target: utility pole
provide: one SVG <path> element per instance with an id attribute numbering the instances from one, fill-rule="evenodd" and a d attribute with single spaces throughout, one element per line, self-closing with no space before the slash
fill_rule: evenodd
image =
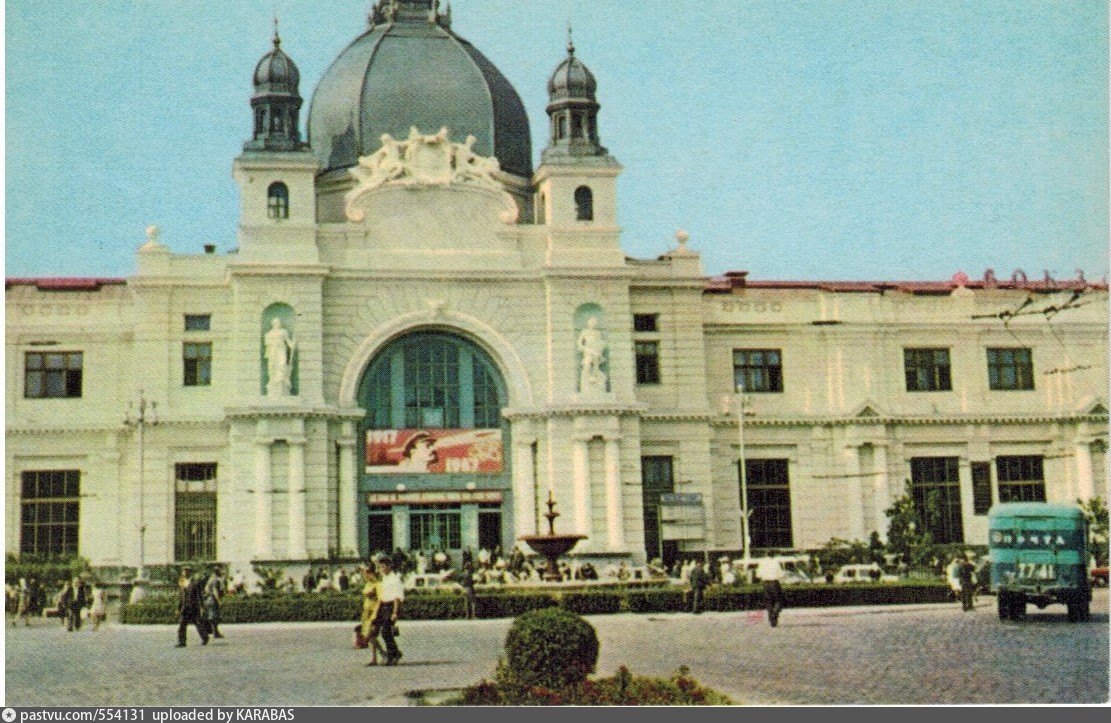
<path id="1" fill-rule="evenodd" d="M 129 402 L 124 421 L 124 425 L 137 431 L 138 463 L 138 524 L 139 542 L 137 572 L 132 597 L 142 597 L 141 586 L 146 582 L 145 565 L 145 499 L 144 495 L 145 461 L 145 429 L 147 425 L 157 424 L 156 413 L 157 402 L 146 399 L 144 390 L 140 389 L 138 400 Z"/>

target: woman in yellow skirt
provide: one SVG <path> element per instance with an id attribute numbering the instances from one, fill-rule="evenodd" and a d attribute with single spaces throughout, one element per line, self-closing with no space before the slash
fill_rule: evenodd
<path id="1" fill-rule="evenodd" d="M 361 569 L 364 584 L 362 589 L 363 603 L 361 614 L 361 633 L 371 651 L 371 661 L 366 665 L 375 667 L 378 663 L 378 655 L 379 651 L 386 655 L 379 643 L 379 630 L 375 622 L 379 605 L 377 590 L 379 579 L 371 564 L 364 564 Z"/>

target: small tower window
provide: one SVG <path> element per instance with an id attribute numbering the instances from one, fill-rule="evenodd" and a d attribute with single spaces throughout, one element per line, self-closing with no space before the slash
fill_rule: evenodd
<path id="1" fill-rule="evenodd" d="M 255 115 L 255 136 L 258 137 L 264 134 L 265 128 L 265 112 L 263 108 L 257 108 Z"/>
<path id="2" fill-rule="evenodd" d="M 582 119 L 580 115 L 576 114 L 572 116 L 572 138 L 583 138 L 583 132 Z"/>
<path id="3" fill-rule="evenodd" d="M 271 120 L 271 132 L 278 133 L 283 133 L 285 129 L 284 115 L 280 112 L 272 113 Z"/>
<path id="4" fill-rule="evenodd" d="M 577 213 L 577 220 L 582 221 L 592 221 L 594 216 L 593 211 L 593 196 L 592 191 L 589 187 L 581 186 L 574 193 L 574 197 Z"/>
<path id="5" fill-rule="evenodd" d="M 272 219 L 287 219 L 289 216 L 289 191 L 287 186 L 281 182 L 275 182 L 270 185 L 268 189 L 268 217 Z"/>
<path id="6" fill-rule="evenodd" d="M 566 137 L 566 132 L 567 126 L 566 117 L 561 115 L 557 118 L 556 139 L 561 140 Z"/>

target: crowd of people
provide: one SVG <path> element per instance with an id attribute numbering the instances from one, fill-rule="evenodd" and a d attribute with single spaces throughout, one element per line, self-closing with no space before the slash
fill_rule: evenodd
<path id="1" fill-rule="evenodd" d="M 30 626 L 32 618 L 45 617 L 57 617 L 69 632 L 80 630 L 85 621 L 89 622 L 92 630 L 96 631 L 106 618 L 107 593 L 105 589 L 94 581 L 86 573 L 65 580 L 59 589 L 51 596 L 47 583 L 32 577 L 21 577 L 16 584 L 6 584 L 6 609 L 14 626 L 21 622 L 26 626 Z"/>

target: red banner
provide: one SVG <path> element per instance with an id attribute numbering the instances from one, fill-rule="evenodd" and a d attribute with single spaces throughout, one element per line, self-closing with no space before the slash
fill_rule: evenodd
<path id="1" fill-rule="evenodd" d="M 371 430 L 366 432 L 366 474 L 420 474 L 469 473 L 494 474 L 503 471 L 501 429 L 423 429 L 419 430 Z"/>

